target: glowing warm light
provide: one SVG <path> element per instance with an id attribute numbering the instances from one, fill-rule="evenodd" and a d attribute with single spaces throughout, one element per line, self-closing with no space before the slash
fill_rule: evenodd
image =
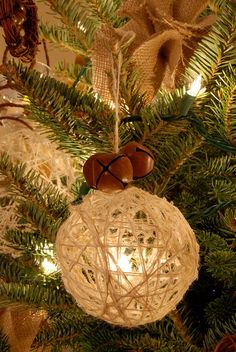
<path id="1" fill-rule="evenodd" d="M 23 98 L 23 102 L 25 105 L 29 105 L 30 104 L 30 100 L 28 96 L 26 95 L 24 95 Z"/>
<path id="2" fill-rule="evenodd" d="M 109 101 L 108 104 L 111 109 L 115 109 L 115 103 L 113 101 Z"/>
<path id="3" fill-rule="evenodd" d="M 199 92 L 201 88 L 201 85 L 202 79 L 201 75 L 197 75 L 199 76 L 195 79 L 190 87 L 190 88 L 187 92 L 187 94 L 193 96 L 193 97 L 197 96 L 197 95 Z"/>
<path id="4" fill-rule="evenodd" d="M 78 21 L 77 26 L 77 28 L 81 30 L 82 32 L 86 33 L 86 29 L 81 22 L 82 21 Z"/>
<path id="5" fill-rule="evenodd" d="M 124 272 L 131 272 L 132 270 L 130 263 L 128 259 L 125 255 L 122 255 L 118 261 L 118 263 L 117 263 L 120 269 Z"/>
<path id="6" fill-rule="evenodd" d="M 42 268 L 43 272 L 47 275 L 51 275 L 50 274 L 57 271 L 58 270 L 56 265 L 53 262 L 49 261 L 46 257 L 42 262 Z"/>
<path id="7" fill-rule="evenodd" d="M 132 272 L 132 265 L 130 260 L 130 256 L 128 256 L 123 252 L 125 251 L 119 252 L 118 253 L 117 248 L 112 248 L 110 249 L 109 264 L 110 270 L 115 272 L 119 271 L 119 269 L 124 272 Z"/>
<path id="8" fill-rule="evenodd" d="M 52 245 L 48 244 L 47 244 L 42 248 L 36 244 L 35 249 L 48 257 L 46 259 L 45 257 L 42 261 L 38 260 L 38 264 L 40 265 L 42 270 L 45 275 L 49 275 L 53 273 L 54 272 L 58 271 L 58 269 L 57 265 L 53 262 L 54 258 L 54 253 Z"/>

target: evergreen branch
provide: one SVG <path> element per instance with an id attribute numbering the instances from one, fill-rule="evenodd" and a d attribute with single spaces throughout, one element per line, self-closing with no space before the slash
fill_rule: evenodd
<path id="1" fill-rule="evenodd" d="M 28 283 L 33 282 L 37 275 L 37 271 L 32 269 L 32 267 L 28 266 L 24 266 L 24 265 L 21 260 L 22 259 L 15 259 L 13 258 L 9 255 L 5 255 L 0 253 L 0 277 L 6 282 L 24 283 Z"/>
<path id="2" fill-rule="evenodd" d="M 233 115 L 234 116 L 235 116 L 236 106 L 236 84 L 233 89 L 231 91 L 231 95 L 226 102 L 226 105 L 227 109 L 225 113 L 225 120 L 226 134 L 228 138 L 228 139 L 232 145 L 236 146 L 236 124 L 232 122 L 234 121 Z M 234 107 L 233 105 L 234 102 Z"/>
<path id="3" fill-rule="evenodd" d="M 228 72 L 223 72 L 222 74 L 216 82 L 217 88 L 216 92 L 212 94 L 211 105 L 208 109 L 216 116 L 216 122 L 218 122 L 217 129 L 223 138 L 228 140 L 233 146 L 236 146 L 236 130 L 235 117 L 234 119 L 236 108 L 236 96 L 235 73 L 235 69 L 233 68 Z M 221 122 L 224 121 L 224 123 Z"/>
<path id="4" fill-rule="evenodd" d="M 124 145 L 133 140 L 137 140 L 137 141 L 141 140 L 143 133 L 144 126 L 142 122 L 142 119 L 139 115 L 138 117 L 141 121 L 141 122 L 135 118 L 137 117 L 130 116 L 132 117 L 125 117 L 123 122 L 123 120 L 122 119 L 119 129 L 119 133 L 121 144 Z"/>
<path id="5" fill-rule="evenodd" d="M 43 259 L 48 258 L 51 262 L 55 262 L 54 244 L 45 239 L 39 232 L 31 232 L 21 231 L 17 229 L 10 229 L 6 231 L 6 235 L 5 237 L 8 242 L 8 246 L 17 249 L 21 253 L 20 261 L 24 261 L 27 265 L 28 261 L 33 267 L 35 264 L 35 269 L 38 275 L 39 281 L 42 282 L 42 280 L 55 287 L 58 286 L 59 278 L 59 272 L 55 270 L 52 275 L 44 275 L 43 264 Z M 37 281 L 37 277 L 35 277 L 33 281 Z"/>
<path id="6" fill-rule="evenodd" d="M 118 19 L 115 13 L 116 13 L 117 10 L 121 2 L 121 0 L 115 0 L 117 1 L 111 0 L 90 0 L 86 2 L 90 4 L 89 5 L 93 14 L 93 16 L 99 18 L 102 24 L 106 24 L 111 25 L 116 23 Z"/>
<path id="7" fill-rule="evenodd" d="M 97 123 L 91 119 L 82 123 L 85 129 L 76 126 L 81 125 L 79 121 L 80 120 L 75 117 L 81 113 L 75 113 L 71 120 L 72 120 L 71 124 L 68 124 L 68 118 L 63 120 L 57 117 L 53 118 L 52 114 L 43 112 L 40 108 L 32 103 L 30 107 L 31 114 L 29 117 L 41 124 L 42 129 L 50 140 L 57 143 L 59 147 L 78 159 L 79 165 L 81 166 L 81 161 L 87 160 L 87 158 L 98 150 L 102 150 L 111 149 L 111 141 L 109 136 L 110 128 L 107 124 L 108 120 L 107 118 L 106 124 L 102 124 L 104 117 Z M 82 112 L 81 115 L 88 115 Z M 96 118 L 99 118 L 99 113 Z"/>
<path id="8" fill-rule="evenodd" d="M 150 129 L 149 131 L 145 130 L 142 138 L 140 142 L 143 143 L 148 139 L 151 139 L 153 135 L 157 134 L 158 135 L 164 130 L 166 133 L 166 128 L 168 125 L 168 123 L 164 121 L 160 121 L 156 128 Z"/>
<path id="9" fill-rule="evenodd" d="M 73 304 L 68 294 L 65 293 L 61 290 L 56 289 L 56 288 L 40 286 L 39 284 L 35 285 L 36 284 L 9 283 L 0 282 L 0 302 L 4 303 L 5 306 L 7 302 L 19 302 L 22 304 L 26 303 L 32 305 L 39 307 L 46 308 L 52 306 L 61 306 L 65 307 L 68 305 Z"/>
<path id="10" fill-rule="evenodd" d="M 55 241 L 56 234 L 63 221 L 64 216 L 57 219 L 56 219 L 48 213 L 47 209 L 45 209 L 40 205 L 34 204 L 36 203 L 29 200 L 25 201 L 20 201 L 18 206 L 17 207 L 18 212 L 22 215 L 24 220 L 29 223 L 35 228 L 39 230 L 43 236 L 47 238 L 47 239 L 52 242 L 56 242 Z"/>
<path id="11" fill-rule="evenodd" d="M 75 0 L 45 0 L 50 5 L 51 9 L 60 15 L 63 23 L 67 26 L 74 28 L 76 31 L 80 26 L 87 35 L 88 44 L 92 42 L 94 35 L 100 24 L 100 19 L 93 15 L 90 5 L 87 1 L 83 0 L 79 2 Z"/>
<path id="12" fill-rule="evenodd" d="M 50 310 L 48 314 L 48 318 L 51 322 L 50 328 L 43 329 L 38 333 L 34 342 L 34 348 L 36 348 L 43 344 L 51 345 L 51 343 L 56 344 L 63 345 L 73 343 L 73 344 L 80 339 L 83 333 L 83 330 L 87 330 L 86 326 L 91 324 L 93 327 L 93 329 L 96 329 L 96 325 L 101 325 L 92 318 L 88 316 L 84 313 L 77 307 L 73 307 L 73 309 L 60 310 Z"/>
<path id="13" fill-rule="evenodd" d="M 155 146 L 157 147 L 162 141 L 164 139 L 169 135 L 173 136 L 174 134 L 178 134 L 185 131 L 186 129 L 186 123 L 182 122 L 183 121 L 177 122 L 167 122 L 162 120 L 157 124 L 153 124 L 152 126 L 152 121 L 150 118 L 149 128 L 144 129 L 144 132 L 140 142 L 143 143 L 149 144 L 149 145 L 155 141 Z M 144 124 L 145 126 L 145 121 Z"/>
<path id="14" fill-rule="evenodd" d="M 56 72 L 59 77 L 65 77 L 70 80 L 73 80 L 73 86 L 80 90 L 80 86 L 79 83 L 81 82 L 84 88 L 84 83 L 88 88 L 88 90 L 91 86 L 91 69 L 88 69 L 87 67 L 72 63 L 66 63 L 62 61 L 63 62 L 58 62 L 55 68 Z M 81 74 L 81 70 L 85 69 L 86 68 L 87 68 L 83 75 L 77 83 L 76 86 L 74 83 Z"/>
<path id="15" fill-rule="evenodd" d="M 32 103 L 28 109 L 30 113 L 29 118 L 39 123 L 40 123 L 43 133 L 45 133 L 50 140 L 58 144 L 59 148 L 68 152 L 73 156 L 81 160 L 87 159 L 88 153 L 94 147 L 85 142 L 88 140 L 88 133 L 84 133 L 87 134 L 86 141 L 82 133 L 78 133 L 76 126 L 76 121 L 70 117 L 70 121 L 66 116 L 62 119 L 58 116 L 53 116 L 51 112 L 46 112 L 42 111 L 40 107 Z"/>
<path id="16" fill-rule="evenodd" d="M 41 176 L 33 170 L 26 172 L 26 164 L 19 162 L 15 162 L 15 164 L 10 160 L 9 156 L 5 153 L 0 153 L 0 169 L 1 173 L 9 179 L 14 185 L 19 195 L 27 200 L 30 198 L 33 202 L 37 203 L 45 208 L 50 215 L 54 218 L 59 218 L 63 216 L 67 217 L 67 200 L 65 196 L 60 194 L 60 192 L 53 186 L 47 183 L 39 177 Z"/>
<path id="17" fill-rule="evenodd" d="M 147 332 L 137 331 L 131 331 L 113 330 L 109 329 L 104 330 L 100 329 L 99 331 L 90 338 L 88 332 L 83 334 L 84 338 L 81 342 L 82 347 L 86 350 L 91 349 L 89 350 L 99 352 L 108 351 L 110 352 L 115 351 L 119 352 L 134 351 L 144 351 L 146 350 L 152 352 L 167 352 L 171 351 L 186 352 L 200 352 L 198 348 L 183 341 L 173 336 L 167 338 L 152 336 Z"/>
<path id="18" fill-rule="evenodd" d="M 76 88 L 78 84 L 82 78 L 86 73 L 87 71 L 91 66 L 91 62 L 89 62 L 85 65 L 87 66 L 83 66 L 80 71 L 78 75 L 74 81 L 72 86 L 75 88 L 75 86 Z"/>
<path id="19" fill-rule="evenodd" d="M 197 318 L 196 320 L 194 309 L 191 309 L 186 302 L 181 302 L 183 303 L 178 305 L 178 313 L 179 313 L 184 326 L 187 328 L 187 332 L 193 344 L 194 342 L 194 346 L 197 350 L 196 346 L 200 346 L 197 348 L 202 352 L 202 343 L 201 339 L 202 337 L 201 326 L 201 322 L 202 321 Z M 186 297 L 185 295 L 184 300 Z"/>
<path id="20" fill-rule="evenodd" d="M 218 341 L 226 335 L 229 334 L 234 335 L 236 330 L 236 316 L 234 315 L 231 320 L 219 325 L 219 327 L 210 328 L 204 337 L 203 344 L 204 350 L 211 352 L 212 350 L 216 345 Z"/>
<path id="21" fill-rule="evenodd" d="M 200 253 L 203 257 L 210 252 L 217 250 L 223 251 L 228 249 L 227 242 L 222 238 L 218 235 L 213 233 L 204 231 L 199 231 L 199 229 L 196 233 L 198 241 L 201 247 L 201 253 Z"/>
<path id="22" fill-rule="evenodd" d="M 235 227 L 234 229 L 235 224 L 236 214 L 236 199 L 233 206 L 232 204 L 232 207 L 228 207 L 221 215 L 220 218 L 222 226 L 225 227 L 230 230 L 234 233 L 235 233 Z M 234 244 L 232 242 L 231 244 L 231 248 L 233 248 Z"/>
<path id="23" fill-rule="evenodd" d="M 5 73 L 3 69 L 3 74 L 7 75 L 11 80 L 15 80 L 14 88 L 17 89 L 30 98 L 35 102 L 42 102 L 38 106 L 45 107 L 50 104 L 52 113 L 59 111 L 61 107 L 64 111 L 67 109 L 72 112 L 78 111 L 79 109 L 86 114 L 96 114 L 104 112 L 108 107 L 91 93 L 84 94 L 73 88 L 68 87 L 65 83 L 56 80 L 48 76 L 42 75 L 39 71 L 31 70 L 21 64 L 11 66 L 5 66 Z"/>
<path id="24" fill-rule="evenodd" d="M 233 178 L 236 173 L 236 156 L 231 154 L 225 154 L 227 155 L 223 155 L 214 157 L 209 157 L 206 161 L 201 164 L 202 166 L 200 172 L 202 175 L 204 172 L 204 176 L 226 178 Z"/>
<path id="25" fill-rule="evenodd" d="M 5 237 L 7 241 L 11 244 L 11 246 L 28 254 L 29 255 L 33 255 L 38 256 L 42 255 L 45 257 L 44 249 L 50 247 L 51 243 L 46 240 L 45 237 L 42 236 L 39 231 L 36 232 L 22 231 L 18 229 L 8 229 L 6 232 Z"/>
<path id="26" fill-rule="evenodd" d="M 164 143 L 163 147 L 159 148 L 157 158 L 157 163 L 159 166 L 158 174 L 159 172 L 159 177 L 156 182 L 156 188 L 155 192 L 159 194 L 163 194 L 171 178 L 177 174 L 177 173 L 184 164 L 187 163 L 194 153 L 199 150 L 203 144 L 203 139 L 198 136 L 193 136 L 190 134 L 187 136 L 183 136 L 177 140 L 167 141 Z"/>
<path id="27" fill-rule="evenodd" d="M 165 141 L 168 136 L 176 136 L 183 132 L 187 130 L 187 125 L 186 121 L 179 119 L 168 121 L 163 120 L 163 119 L 159 112 L 159 107 L 149 107 L 141 109 L 140 115 L 130 116 L 126 117 L 121 120 L 120 131 L 120 138 L 123 145 L 129 141 L 134 139 L 147 146 L 152 150 L 154 154 L 159 151 L 159 145 Z"/>
<path id="28" fill-rule="evenodd" d="M 212 182 L 212 187 L 209 191 L 208 195 L 210 199 L 216 199 L 219 203 L 228 201 L 229 203 L 230 201 L 229 205 L 234 205 L 236 200 L 236 185 L 234 179 L 233 179 L 227 178 L 229 179 L 213 179 Z"/>
<path id="29" fill-rule="evenodd" d="M 41 331 L 38 333 L 35 341 L 32 347 L 32 351 L 38 351 L 38 348 L 42 346 L 47 347 L 47 346 L 53 348 L 52 346 L 59 346 L 72 345 L 76 348 L 77 344 L 79 344 L 78 348 L 79 346 L 80 348 L 80 342 L 76 341 L 76 340 L 80 338 L 81 334 L 80 330 L 79 332 L 71 333 L 70 326 L 71 325 L 67 326 L 69 331 L 65 331 L 64 327 L 61 331 L 58 327 L 45 330 Z"/>
<path id="30" fill-rule="evenodd" d="M 207 80 L 217 78 L 223 69 L 227 68 L 229 64 L 235 64 L 234 43 L 236 36 L 236 13 L 232 4 L 229 2 L 225 2 L 218 14 L 218 19 L 207 36 L 202 40 L 190 61 L 188 69 L 186 73 L 186 77 L 196 77 L 196 73 L 202 75 Z M 209 80 L 209 92 L 212 83 Z"/>
<path id="31" fill-rule="evenodd" d="M 220 324 L 224 330 L 224 325 L 229 323 L 235 316 L 236 319 L 236 301 L 234 297 L 229 293 L 225 294 L 225 293 L 221 296 L 216 298 L 214 301 L 210 302 L 205 311 L 205 315 L 207 319 L 209 326 L 214 327 L 219 327 Z"/>
<path id="32" fill-rule="evenodd" d="M 216 8 L 220 10 L 220 9 L 224 8 L 225 4 L 225 0 L 214 0 L 211 2 L 211 6 L 215 6 Z"/>
<path id="33" fill-rule="evenodd" d="M 236 255 L 233 251 L 227 250 L 216 250 L 218 251 L 211 252 L 205 257 L 205 261 L 207 268 L 208 272 L 212 274 L 213 277 L 221 281 L 228 287 L 235 287 L 236 285 Z"/>
<path id="34" fill-rule="evenodd" d="M 57 141 L 60 147 L 72 153 L 72 155 L 81 157 L 85 159 L 94 149 L 94 144 L 104 146 L 104 141 L 108 141 L 110 132 L 107 125 L 113 113 L 110 108 L 96 98 L 91 93 L 87 94 L 82 94 L 73 88 L 69 88 L 66 84 L 59 82 L 52 78 L 43 76 L 39 72 L 25 68 L 19 64 L 18 66 L 6 68 L 5 74 L 8 75 L 11 70 L 10 78 L 16 82 L 15 86 L 22 94 L 27 95 L 32 102 L 28 109 L 31 113 L 26 117 L 34 119 L 46 127 L 49 132 L 50 139 Z M 101 120 L 106 121 L 106 124 L 101 125 Z"/>
<path id="35" fill-rule="evenodd" d="M 84 37 L 85 36 L 83 32 L 78 30 L 75 32 L 76 31 L 71 31 L 70 28 L 65 27 L 61 27 L 53 25 L 50 26 L 41 22 L 40 27 L 40 31 L 42 36 L 46 39 L 56 44 L 59 44 L 60 46 L 70 50 L 73 52 L 81 54 L 87 56 L 89 51 L 88 43 L 86 41 Z"/>
<path id="36" fill-rule="evenodd" d="M 176 117 L 179 113 L 184 94 L 186 94 L 186 90 L 185 86 L 180 87 L 174 90 L 175 91 L 168 92 L 164 90 L 160 89 L 157 93 L 155 97 L 155 101 L 153 104 L 153 108 L 157 111 L 155 112 L 161 116 L 162 116 L 163 120 L 167 120 L 169 119 L 165 117 L 171 117 L 169 121 L 176 121 Z M 197 97 L 195 101 L 196 102 L 199 97 Z M 195 74 L 194 79 L 197 78 Z M 188 82 L 189 80 L 189 76 L 187 81 Z"/>
<path id="37" fill-rule="evenodd" d="M 205 129 L 204 125 L 200 121 L 195 118 L 189 116 L 185 118 L 192 123 L 191 124 L 195 127 L 198 132 L 207 142 L 207 143 L 225 151 L 230 152 L 236 154 L 236 147 L 231 145 L 227 142 L 212 135 Z"/>
<path id="38" fill-rule="evenodd" d="M 196 219 L 199 218 L 208 218 L 222 210 L 226 209 L 231 206 L 235 206 L 233 205 L 236 204 L 236 202 L 232 200 L 233 201 L 229 200 L 231 201 L 226 201 L 218 203 L 219 204 L 211 205 L 210 207 L 202 209 L 203 210 L 194 211 L 187 214 L 187 218 L 190 220 Z"/>
<path id="39" fill-rule="evenodd" d="M 9 343 L 8 338 L 2 331 L 1 329 L 0 332 L 0 351 L 3 352 L 10 352 L 10 347 Z"/>
<path id="40" fill-rule="evenodd" d="M 147 104 L 145 98 L 145 94 L 140 94 L 140 77 L 131 65 L 129 56 L 125 51 L 123 55 L 123 60 L 121 69 L 120 86 L 119 92 L 120 96 L 120 109 L 122 114 L 131 116 L 140 115 L 141 111 Z"/>
<path id="41" fill-rule="evenodd" d="M 35 171 L 26 172 L 26 165 L 18 162 L 13 164 L 5 152 L 0 155 L 0 173 L 6 177 L 12 184 L 12 188 L 18 196 L 20 198 L 26 199 L 20 203 L 19 210 L 31 209 L 32 213 L 38 221 L 38 225 L 47 221 L 48 225 L 55 230 L 55 227 L 59 220 L 65 219 L 68 215 L 67 202 L 66 198 L 59 193 L 53 186 L 44 184 L 45 183 Z M 40 217 L 42 214 L 42 220 Z"/>

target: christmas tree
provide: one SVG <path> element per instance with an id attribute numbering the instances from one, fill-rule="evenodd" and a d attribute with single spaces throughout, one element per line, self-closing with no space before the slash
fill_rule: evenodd
<path id="1" fill-rule="evenodd" d="M 0 304 L 0 350 L 17 352 L 38 351 L 98 351 L 209 352 L 236 351 L 236 252 L 236 177 L 236 8 L 234 1 L 220 0 L 164 1 L 156 0 L 44 0 L 51 7 L 51 16 L 59 18 L 60 24 L 51 25 L 37 16 L 37 6 L 33 0 L 2 0 L 0 4 L 0 23 L 5 36 L 6 48 L 1 66 L 0 141 Z M 118 154 L 133 141 L 154 161 L 153 170 L 144 177 L 133 177 L 133 186 L 171 202 L 181 211 L 193 230 L 200 248 L 197 279 L 190 286 L 177 305 L 161 319 L 132 327 L 112 324 L 86 313 L 76 302 L 75 297 L 66 290 L 62 277 L 55 246 L 58 232 L 69 218 L 73 207 L 82 205 L 87 194 L 94 194 L 93 187 L 109 189 L 110 181 L 106 179 L 101 186 L 96 178 L 88 185 L 94 165 L 89 168 L 86 179 L 83 170 L 86 160 L 98 153 Z M 49 42 L 71 50 L 75 58 L 74 63 L 58 62 L 55 67 L 50 67 L 50 52 L 47 48 Z M 44 46 L 46 64 L 36 65 L 38 46 Z M 96 281 L 91 272 L 82 271 L 87 281 Z M 143 156 L 137 170 L 141 172 L 147 166 Z M 201 86 L 190 85 L 201 75 Z M 128 171 L 119 163 L 119 171 Z M 122 181 L 120 188 L 130 189 Z M 190 259 L 188 264 L 190 268 L 194 265 Z M 152 251 L 152 240 L 148 248 Z"/>

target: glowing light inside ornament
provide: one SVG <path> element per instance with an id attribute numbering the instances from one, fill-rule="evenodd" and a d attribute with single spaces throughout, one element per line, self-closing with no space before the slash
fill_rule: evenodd
<path id="1" fill-rule="evenodd" d="M 111 271 L 116 271 L 120 269 L 122 271 L 127 273 L 132 272 L 132 265 L 129 258 L 124 253 L 120 254 L 120 255 L 116 253 L 116 254 L 113 252 L 117 252 L 116 249 L 111 249 L 110 252 L 111 256 L 109 259 L 109 266 Z"/>
<path id="2" fill-rule="evenodd" d="M 134 187 L 130 187 L 123 191 L 111 194 L 96 191 L 92 194 L 86 196 L 81 204 L 70 209 L 71 213 L 70 217 L 64 222 L 57 235 L 56 244 L 57 259 L 59 264 L 66 290 L 75 298 L 79 306 L 87 313 L 116 325 L 133 327 L 159 320 L 175 308 L 192 282 L 197 278 L 198 258 L 198 252 L 199 248 L 192 230 L 180 211 L 170 203 L 165 200 Z"/>
<path id="3" fill-rule="evenodd" d="M 188 89 L 187 94 L 194 97 L 197 96 L 201 88 L 202 79 L 201 75 L 198 75 L 196 79 L 195 79 L 191 85 L 189 91 Z"/>
<path id="4" fill-rule="evenodd" d="M 118 265 L 122 271 L 126 272 L 130 272 L 132 269 L 128 259 L 126 256 L 122 256 L 118 261 Z"/>

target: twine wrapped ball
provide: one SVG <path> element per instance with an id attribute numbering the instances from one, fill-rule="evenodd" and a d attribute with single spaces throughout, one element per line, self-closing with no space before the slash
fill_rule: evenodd
<path id="1" fill-rule="evenodd" d="M 30 122 L 29 128 L 17 122 L 13 121 L 4 120 L 2 126 L 0 126 L 0 152 L 7 152 L 13 162 L 17 161 L 25 163 L 27 172 L 32 169 L 36 170 L 45 181 L 57 186 L 58 190 L 67 195 L 71 199 L 73 198 L 70 190 L 77 177 L 80 176 L 79 168 L 75 161 L 62 151 L 58 149 L 57 144 L 49 140 L 48 138 L 41 134 L 41 131 L 36 123 Z M 0 198 L 2 193 L 0 192 Z"/>
<path id="2" fill-rule="evenodd" d="M 118 193 L 105 193 L 98 191 L 84 197 L 84 201 L 71 209 L 71 215 L 64 223 L 59 230 L 56 241 L 56 252 L 66 290 L 74 297 L 80 307 L 87 313 L 93 316 L 104 320 L 112 324 L 129 327 L 133 327 L 162 319 L 167 314 L 174 309 L 198 274 L 198 258 L 199 247 L 196 241 L 194 233 L 180 211 L 173 205 L 166 200 L 150 194 L 135 187 L 130 187 Z"/>

